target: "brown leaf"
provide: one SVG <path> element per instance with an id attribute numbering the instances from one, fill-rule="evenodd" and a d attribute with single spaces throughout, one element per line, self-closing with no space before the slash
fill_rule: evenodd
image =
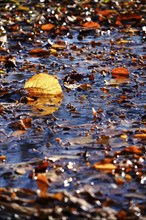
<path id="1" fill-rule="evenodd" d="M 29 52 L 30 55 L 36 56 L 40 57 L 41 56 L 49 55 L 50 53 L 50 51 L 48 50 L 43 49 L 39 48 L 35 48 L 37 49 L 31 49 Z"/>
<path id="2" fill-rule="evenodd" d="M 43 24 L 41 27 L 42 30 L 45 31 L 50 31 L 56 26 L 50 23 L 47 24 Z"/>
<path id="3" fill-rule="evenodd" d="M 31 127 L 31 123 L 32 119 L 30 118 L 24 118 L 24 119 L 13 122 L 9 124 L 9 128 L 10 127 L 14 129 L 26 130 L 26 129 Z"/>
<path id="4" fill-rule="evenodd" d="M 96 29 L 100 28 L 100 24 L 96 23 L 98 22 L 88 21 L 90 22 L 85 22 L 82 26 L 85 28 Z"/>

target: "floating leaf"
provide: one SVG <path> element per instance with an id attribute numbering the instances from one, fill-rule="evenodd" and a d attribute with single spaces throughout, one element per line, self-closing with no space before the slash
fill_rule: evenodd
<path id="1" fill-rule="evenodd" d="M 5 155 L 1 155 L 0 157 L 0 161 L 2 161 L 2 162 L 6 160 L 6 156 Z"/>
<path id="2" fill-rule="evenodd" d="M 31 123 L 32 119 L 30 118 L 24 118 L 24 119 L 13 122 L 9 124 L 9 128 L 10 126 L 13 130 L 14 129 L 26 130 L 26 129 L 31 127 Z"/>
<path id="3" fill-rule="evenodd" d="M 56 77 L 45 73 L 40 73 L 33 76 L 26 82 L 24 87 L 29 93 L 30 97 L 37 97 L 36 101 L 29 103 L 33 108 L 34 111 L 36 112 L 40 111 L 42 115 L 52 114 L 53 112 L 57 111 L 62 101 L 63 96 L 62 89 Z"/>
<path id="4" fill-rule="evenodd" d="M 45 31 L 50 31 L 56 26 L 50 23 L 48 24 L 43 24 L 41 27 L 42 30 Z"/>
<path id="5" fill-rule="evenodd" d="M 41 57 L 39 56 L 49 55 L 50 53 L 50 51 L 48 50 L 43 49 L 39 48 L 35 48 L 37 49 L 31 49 L 29 52 L 30 55 L 36 56 Z"/>
<path id="6" fill-rule="evenodd" d="M 90 22 L 85 22 L 82 26 L 85 28 L 96 29 L 100 28 L 100 24 L 96 23 L 98 22 L 88 21 Z"/>
<path id="7" fill-rule="evenodd" d="M 135 138 L 146 139 L 146 133 L 138 133 L 140 134 L 135 134 L 133 137 Z"/>
<path id="8" fill-rule="evenodd" d="M 109 9 L 104 10 L 100 10 L 96 9 L 96 12 L 99 17 L 99 21 L 103 21 L 106 17 L 107 18 L 112 15 L 116 15 L 119 13 L 115 10 L 107 10 Z"/>
<path id="9" fill-rule="evenodd" d="M 121 67 L 117 68 L 114 68 L 111 73 L 113 77 L 129 77 L 129 70 L 125 68 Z"/>
<path id="10" fill-rule="evenodd" d="M 30 94 L 30 96 L 39 97 L 42 95 L 60 95 L 62 94 L 62 90 L 57 78 L 54 76 L 44 73 L 40 73 L 31 77 L 25 84 L 24 88 L 27 89 Z"/>
<path id="11" fill-rule="evenodd" d="M 104 170 L 115 170 L 116 168 L 116 166 L 112 163 L 112 159 L 108 158 L 105 158 L 105 159 L 94 164 L 93 166 L 95 169 Z"/>
<path id="12" fill-rule="evenodd" d="M 37 176 L 36 180 L 38 188 L 39 188 L 40 192 L 40 196 L 43 197 L 47 196 L 47 194 L 49 183 L 47 179 L 45 174 L 38 173 Z"/>
<path id="13" fill-rule="evenodd" d="M 112 170 L 116 169 L 116 166 L 113 164 L 112 163 L 102 164 L 95 163 L 93 167 L 96 169 L 103 170 Z"/>
<path id="14" fill-rule="evenodd" d="M 128 153 L 129 155 L 129 153 L 136 154 L 142 154 L 141 148 L 140 150 L 137 146 L 129 146 L 127 147 L 121 151 L 117 151 L 116 154 L 116 155 L 119 154 L 123 154 L 121 155 L 126 154 Z"/>

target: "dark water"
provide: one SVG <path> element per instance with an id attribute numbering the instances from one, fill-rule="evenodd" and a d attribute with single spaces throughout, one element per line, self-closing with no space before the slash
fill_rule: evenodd
<path id="1" fill-rule="evenodd" d="M 28 11 L 19 11 L 18 16 L 14 15 L 17 10 L 16 6 L 12 8 L 15 4 L 2 2 L 1 7 L 2 26 L 6 29 L 8 41 L 4 47 L 8 48 L 10 52 L 5 49 L 0 51 L 1 56 L 11 55 L 16 57 L 16 67 L 8 67 L 6 62 L 1 62 L 0 89 L 0 105 L 2 109 L 0 113 L 0 155 L 6 156 L 6 161 L 0 162 L 0 187 L 8 190 L 0 196 L 1 212 L 4 219 L 26 218 L 26 213 L 20 217 L 21 211 L 15 215 L 16 209 L 5 205 L 10 202 L 3 195 L 11 196 L 9 190 L 17 189 L 19 195 L 19 189 L 29 189 L 35 192 L 37 188 L 36 180 L 29 177 L 31 173 L 44 159 L 48 161 L 47 177 L 50 181 L 48 191 L 49 193 L 64 192 L 69 193 L 76 198 L 75 202 L 68 194 L 64 194 L 64 198 L 68 198 L 68 204 L 64 199 L 61 203 L 53 201 L 52 208 L 47 200 L 48 208 L 55 210 L 55 207 L 68 207 L 60 215 L 57 211 L 50 212 L 50 216 L 57 219 L 72 219 L 76 218 L 91 219 L 145 219 L 145 208 L 145 138 L 134 138 L 134 134 L 146 132 L 146 85 L 145 62 L 145 32 L 141 30 L 145 24 L 137 22 L 126 27 L 119 27 L 108 24 L 102 25 L 100 30 L 84 30 L 72 22 L 67 30 L 59 35 L 54 32 L 41 32 L 38 24 L 38 28 L 33 24 L 30 9 L 31 5 L 34 17 L 44 12 L 45 20 L 39 21 L 47 24 L 47 14 L 45 6 L 40 7 L 35 4 L 27 3 Z M 28 105 L 20 101 L 25 94 L 23 90 L 25 81 L 37 72 L 47 72 L 52 75 L 57 75 L 64 94 L 63 100 L 58 110 L 51 115 L 43 115 L 39 112 L 35 111 Z M 67 48 L 63 50 L 57 50 L 57 55 L 38 56 L 34 57 L 29 54 L 29 50 L 38 47 L 48 50 L 50 46 L 47 42 L 49 38 L 54 43 L 59 40 L 67 43 Z M 116 166 L 116 171 L 110 172 L 95 169 L 92 165 L 106 158 L 111 158 Z M 31 126 L 24 132 L 9 126 L 12 122 L 16 122 L 28 116 L 32 119 Z M 117 67 L 124 67 L 130 71 L 129 77 L 115 81 L 112 77 L 111 70 Z M 135 146 L 142 152 L 138 153 L 129 153 L 117 154 L 129 146 Z M 51 10 L 59 10 L 57 3 L 51 4 Z M 82 11 L 82 7 L 76 3 L 78 17 Z M 100 7 L 111 8 L 110 4 L 98 5 Z M 14 17 L 14 21 L 10 22 L 6 26 L 6 20 Z M 92 108 L 97 112 L 97 117 L 93 117 Z M 71 89 L 66 87 L 65 80 L 71 85 Z M 24 205 L 19 200 L 15 202 L 27 207 L 27 201 Z M 139 14 L 143 14 L 143 8 L 139 6 Z M 121 209 L 125 214 L 125 218 L 120 213 Z M 39 202 L 38 206 L 43 207 L 43 203 Z M 18 30 L 12 28 L 17 24 Z M 70 11 L 70 16 L 76 14 Z M 29 34 L 34 32 L 34 38 Z M 78 86 L 84 84 L 84 89 Z M 28 199 L 30 195 L 24 193 Z M 129 181 L 126 175 L 131 176 Z M 36 218 L 31 212 L 30 216 Z M 69 5 L 74 5 L 70 0 Z M 25 20 L 30 18 L 30 23 Z M 58 21 L 52 20 L 57 25 Z M 88 204 L 83 205 L 85 200 Z M 89 83 L 90 88 L 86 89 Z M 54 13 L 51 18 L 54 19 Z M 34 199 L 38 200 L 36 195 Z M 74 208 L 72 210 L 69 204 Z"/>

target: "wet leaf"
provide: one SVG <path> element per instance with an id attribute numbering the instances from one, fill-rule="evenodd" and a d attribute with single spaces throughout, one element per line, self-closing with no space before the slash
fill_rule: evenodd
<path id="1" fill-rule="evenodd" d="M 116 154 L 128 154 L 126 153 L 130 154 L 128 153 L 138 154 L 142 154 L 142 150 L 140 149 L 136 146 L 129 146 L 127 147 L 121 151 L 116 152 Z"/>
<path id="2" fill-rule="evenodd" d="M 42 95 L 62 95 L 62 89 L 57 78 L 57 77 L 44 73 L 40 73 L 33 76 L 28 80 L 27 80 L 25 84 L 24 89 L 28 90 L 30 96 L 39 97 Z"/>
<path id="3" fill-rule="evenodd" d="M 43 115 L 51 114 L 56 111 L 57 111 L 62 101 L 63 96 L 62 89 L 57 78 L 54 76 L 44 73 L 40 73 L 33 76 L 26 82 L 24 87 L 29 93 L 30 97 L 37 97 L 36 101 L 35 101 L 31 103 L 27 103 L 30 104 L 33 108 L 34 112 L 39 112 Z"/>
<path id="4" fill-rule="evenodd" d="M 13 122 L 9 124 L 9 128 L 10 126 L 13 130 L 14 129 L 26 130 L 26 129 L 31 127 L 31 123 L 32 119 L 30 118 L 24 118 L 24 119 Z"/>
<path id="5" fill-rule="evenodd" d="M 116 166 L 113 164 L 112 163 L 102 164 L 95 163 L 93 167 L 96 169 L 103 170 L 112 170 L 116 169 Z"/>
<path id="6" fill-rule="evenodd" d="M 116 166 L 112 163 L 112 159 L 108 158 L 105 158 L 104 160 L 97 162 L 93 165 L 94 168 L 98 170 L 98 169 L 101 170 L 115 170 L 116 168 Z"/>
<path id="7" fill-rule="evenodd" d="M 115 77 L 129 77 L 129 73 L 130 74 L 128 69 L 121 67 L 117 67 L 119 68 L 114 68 L 111 72 L 112 76 Z"/>
<path id="8" fill-rule="evenodd" d="M 146 133 L 141 133 L 137 134 L 133 134 L 135 135 L 132 137 L 142 139 L 146 139 Z"/>
<path id="9" fill-rule="evenodd" d="M 115 10 L 111 10 L 105 9 L 107 10 L 102 10 L 96 9 L 96 12 L 99 17 L 99 21 L 103 21 L 104 19 L 109 17 L 113 15 L 118 15 L 119 13 Z"/>
<path id="10" fill-rule="evenodd" d="M 82 25 L 83 27 L 89 29 L 87 28 L 92 29 L 99 29 L 100 28 L 100 24 L 96 23 L 98 22 L 88 21 L 90 22 L 86 22 Z"/>
<path id="11" fill-rule="evenodd" d="M 37 176 L 36 180 L 38 188 L 39 188 L 40 192 L 40 197 L 46 197 L 47 195 L 47 194 L 49 183 L 47 179 L 45 174 L 42 174 L 38 173 Z"/>
<path id="12" fill-rule="evenodd" d="M 39 56 L 37 57 L 48 55 L 51 53 L 49 52 L 51 51 L 40 48 L 37 48 L 35 49 L 31 49 L 29 52 L 30 55 L 35 56 Z"/>
<path id="13" fill-rule="evenodd" d="M 42 30 L 45 31 L 52 31 L 50 30 L 54 29 L 55 25 L 51 24 L 53 23 L 49 23 L 47 24 L 43 24 L 41 27 Z"/>
<path id="14" fill-rule="evenodd" d="M 7 157 L 4 155 L 0 155 L 0 161 L 3 161 L 1 162 L 5 161 Z"/>

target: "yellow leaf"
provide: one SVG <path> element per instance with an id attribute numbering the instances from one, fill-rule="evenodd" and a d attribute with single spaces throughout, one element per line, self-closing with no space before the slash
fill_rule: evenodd
<path id="1" fill-rule="evenodd" d="M 62 101 L 63 96 L 62 89 L 56 77 L 45 73 L 40 73 L 31 77 L 25 84 L 24 89 L 25 89 L 29 92 L 29 96 L 32 97 L 37 97 L 36 101 L 29 103 L 28 104 L 34 108 L 32 109 L 36 112 L 38 112 L 38 110 L 41 114 L 42 115 L 52 114 L 53 112 L 57 111 Z"/>
<path id="2" fill-rule="evenodd" d="M 31 77 L 25 84 L 24 89 L 27 89 L 31 96 L 40 97 L 42 95 L 61 95 L 62 93 L 62 89 L 59 83 L 57 78 L 54 76 L 44 73 L 40 73 Z"/>

